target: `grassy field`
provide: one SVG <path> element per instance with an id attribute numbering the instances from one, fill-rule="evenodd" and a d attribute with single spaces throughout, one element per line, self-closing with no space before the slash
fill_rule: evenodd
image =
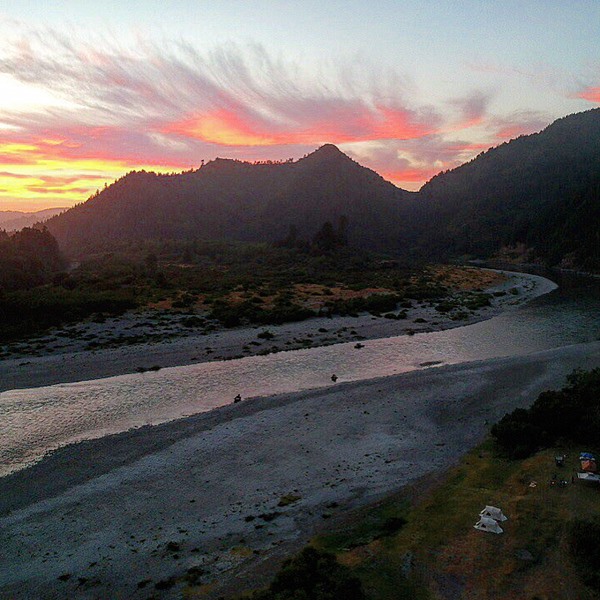
<path id="1" fill-rule="evenodd" d="M 393 598 L 444 599 L 555 600 L 559 599 L 590 600 L 599 597 L 582 584 L 568 548 L 568 525 L 576 518 L 600 516 L 600 487 L 570 480 L 578 465 L 577 457 L 583 448 L 568 446 L 545 450 L 523 461 L 508 461 L 498 455 L 491 440 L 465 456 L 458 467 L 451 470 L 444 482 L 411 506 L 405 497 L 393 497 L 357 512 L 335 531 L 313 540 L 317 547 L 335 552 L 339 560 L 361 578 L 369 599 L 378 600 Z M 500 506 L 509 519 L 502 526 L 506 533 L 498 535 L 478 531 L 473 528 L 479 512 L 487 504 Z M 381 533 L 390 518 L 402 518 L 407 522 L 396 534 Z M 555 467 L 555 454 L 566 454 L 565 467 Z M 557 483 L 561 480 L 568 481 L 564 487 Z"/>

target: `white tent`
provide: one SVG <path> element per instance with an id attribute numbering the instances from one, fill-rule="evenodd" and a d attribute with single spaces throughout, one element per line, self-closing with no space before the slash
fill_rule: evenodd
<path id="1" fill-rule="evenodd" d="M 481 517 L 486 517 L 496 520 L 494 521 L 502 522 L 507 520 L 507 517 L 503 513 L 501 509 L 493 506 L 485 506 L 485 508 L 479 513 Z"/>
<path id="2" fill-rule="evenodd" d="M 488 517 L 482 516 L 479 520 L 474 526 L 475 529 L 482 531 L 492 532 L 498 534 L 503 533 L 503 530 L 494 519 Z"/>

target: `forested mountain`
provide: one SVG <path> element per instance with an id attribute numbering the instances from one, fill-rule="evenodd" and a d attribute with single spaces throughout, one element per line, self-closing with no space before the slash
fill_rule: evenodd
<path id="1" fill-rule="evenodd" d="M 558 119 L 540 133 L 521 137 L 481 154 L 473 160 L 451 171 L 437 175 L 421 189 L 414 242 L 423 250 L 439 255 L 462 254 L 485 256 L 498 251 L 500 247 L 521 244 L 533 250 L 531 259 L 542 259 L 553 265 L 563 262 L 600 269 L 600 108 Z"/>
<path id="2" fill-rule="evenodd" d="M 311 239 L 325 222 L 347 223 L 347 238 L 350 246 L 430 258 L 446 258 L 454 256 L 488 257 L 507 247 L 526 248 L 520 258 L 600 270 L 600 108 L 559 119 L 540 133 L 521 137 L 490 150 L 454 170 L 437 175 L 417 193 L 403 191 L 348 157 L 330 144 L 296 162 L 252 164 L 240 161 L 217 159 L 195 171 L 174 175 L 132 172 L 82 204 L 48 221 L 47 225 L 65 251 L 76 254 L 92 250 L 110 250 L 120 243 L 154 239 L 270 241 L 283 240 L 291 229 L 298 238 Z"/>
<path id="3" fill-rule="evenodd" d="M 10 232 L 19 230 L 25 227 L 30 227 L 36 224 L 44 221 L 68 209 L 64 207 L 59 208 L 51 208 L 33 212 L 11 211 L 0 211 L 0 228 Z"/>
<path id="4" fill-rule="evenodd" d="M 310 239 L 327 220 L 336 225 L 344 217 L 348 225 L 348 237 L 354 246 L 396 250 L 399 244 L 397 225 L 404 200 L 412 194 L 397 188 L 372 171 L 356 163 L 332 145 L 325 145 L 315 152 L 296 162 L 254 164 L 233 160 L 217 159 L 194 171 L 175 175 L 161 175 L 145 172 L 130 173 L 84 203 L 48 221 L 48 227 L 67 252 L 78 252 L 108 248 L 120 241 L 155 239 L 229 239 L 245 241 L 276 241 L 285 238 L 292 226 L 299 238 Z"/>

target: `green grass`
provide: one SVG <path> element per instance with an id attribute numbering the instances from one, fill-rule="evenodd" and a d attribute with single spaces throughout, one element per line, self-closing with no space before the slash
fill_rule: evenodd
<path id="1" fill-rule="evenodd" d="M 464 582 L 471 589 L 479 590 L 473 598 L 517 598 L 527 600 L 537 596 L 547 600 L 560 598 L 556 590 L 565 585 L 580 600 L 597 597 L 581 583 L 568 549 L 569 524 L 574 520 L 600 516 L 600 488 L 578 482 L 570 484 L 580 448 L 575 445 L 548 449 L 522 461 L 510 461 L 500 456 L 489 439 L 463 458 L 459 466 L 451 470 L 444 482 L 413 506 L 395 497 L 362 509 L 352 516 L 344 528 L 318 537 L 314 544 L 337 553 L 340 562 L 351 567 L 360 578 L 370 600 L 384 600 L 388 598 L 435 598 L 436 580 L 434 572 Z M 499 536 L 473 530 L 479 511 L 487 504 L 500 506 L 510 519 L 502 525 L 506 532 Z M 407 522 L 396 534 L 380 537 L 381 524 L 391 515 L 401 515 Z M 554 455 L 568 454 L 567 465 L 561 469 L 555 466 Z M 569 482 L 565 487 L 549 484 L 555 474 Z M 407 556 L 413 558 L 414 569 L 406 571 Z M 525 551 L 530 553 L 525 561 L 516 557 Z"/>
<path id="2" fill-rule="evenodd" d="M 408 502 L 404 499 L 391 498 L 371 507 L 366 511 L 360 511 L 347 523 L 326 534 L 317 537 L 313 542 L 316 547 L 335 553 L 339 553 L 358 546 L 363 546 L 373 541 L 388 537 L 396 533 L 404 526 L 409 508 Z"/>

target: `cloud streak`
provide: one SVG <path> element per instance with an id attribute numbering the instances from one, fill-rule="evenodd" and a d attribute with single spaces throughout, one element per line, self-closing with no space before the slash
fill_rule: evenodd
<path id="1" fill-rule="evenodd" d="M 443 109 L 423 101 L 414 85 L 402 75 L 357 60 L 342 64 L 324 63 L 316 73 L 300 63 L 275 58 L 258 45 L 234 46 L 203 52 L 184 42 L 138 40 L 127 47 L 99 35 L 88 41 L 50 29 L 15 28 L 16 32 L 6 35 L 0 58 L 0 72 L 27 86 L 42 89 L 54 99 L 51 104 L 24 111 L 0 107 L 0 169 L 26 181 L 35 174 L 43 183 L 12 187 L 15 197 L 62 193 L 72 201 L 88 184 L 93 192 L 98 179 L 109 180 L 137 167 L 168 171 L 190 168 L 219 155 L 254 160 L 299 156 L 326 142 L 339 144 L 352 155 L 365 158 L 367 165 L 399 183 L 415 187 L 443 168 L 449 168 L 472 156 L 478 144 L 452 139 L 463 132 L 489 124 L 492 93 L 476 90 L 458 99 L 449 99 Z M 86 184 L 68 184 L 71 178 Z"/>
<path id="2" fill-rule="evenodd" d="M 577 94 L 577 97 L 586 100 L 593 103 L 600 104 L 600 86 L 589 86 Z"/>

